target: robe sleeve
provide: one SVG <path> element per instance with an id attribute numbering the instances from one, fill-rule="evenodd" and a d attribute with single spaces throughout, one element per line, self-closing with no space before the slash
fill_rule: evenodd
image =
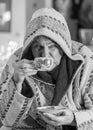
<path id="1" fill-rule="evenodd" d="M 3 124 L 3 126 L 10 127 L 15 126 L 18 121 L 22 118 L 24 118 L 27 113 L 29 110 L 33 101 L 34 97 L 34 95 L 31 97 L 26 97 L 26 96 L 22 94 L 17 91 L 16 86 L 14 82 L 12 77 L 13 71 L 12 63 L 10 63 L 15 61 L 13 60 L 17 60 L 16 57 L 16 55 L 13 55 L 9 60 L 3 70 L 2 75 L 1 73 L 0 84 L 0 118 Z"/>
<path id="2" fill-rule="evenodd" d="M 81 105 L 83 105 L 81 110 L 79 110 L 75 112 L 74 113 L 77 126 L 77 130 L 93 130 L 93 72 L 92 70 L 90 75 L 91 76 L 89 76 L 87 81 L 83 89 L 82 90 L 82 100 L 83 104 Z"/>

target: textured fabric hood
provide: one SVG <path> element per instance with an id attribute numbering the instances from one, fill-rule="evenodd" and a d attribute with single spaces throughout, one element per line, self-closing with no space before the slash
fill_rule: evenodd
<path id="1" fill-rule="evenodd" d="M 31 45 L 31 41 L 33 41 L 33 40 L 36 36 L 40 36 L 41 35 L 46 36 L 50 38 L 58 44 L 62 49 L 68 57 L 74 60 L 76 60 L 80 59 L 81 56 L 78 57 L 80 58 L 75 57 L 75 59 L 72 55 L 72 44 L 71 37 L 65 18 L 60 13 L 52 8 L 41 8 L 43 9 L 39 9 L 33 13 L 32 17 L 28 24 L 25 37 L 24 41 L 24 45 L 22 53 L 23 54 L 26 49 Z"/>

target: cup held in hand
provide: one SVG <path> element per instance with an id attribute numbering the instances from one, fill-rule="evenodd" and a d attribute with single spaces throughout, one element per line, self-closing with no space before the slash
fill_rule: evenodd
<path id="1" fill-rule="evenodd" d="M 53 64 L 53 59 L 49 57 L 37 57 L 39 58 L 35 58 L 34 62 L 35 60 L 35 62 L 39 67 L 36 69 L 39 71 L 47 71 L 51 70 L 51 68 Z"/>

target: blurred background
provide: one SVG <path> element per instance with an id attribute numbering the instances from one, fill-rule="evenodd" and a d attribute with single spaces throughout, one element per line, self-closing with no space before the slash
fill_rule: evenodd
<path id="1" fill-rule="evenodd" d="M 37 9 L 44 7 L 52 7 L 56 9 L 58 11 L 63 14 L 67 21 L 71 34 L 72 40 L 76 40 L 85 44 L 91 48 L 92 51 L 93 41 L 93 0 L 0 0 L 0 73 L 1 73 L 4 66 L 11 54 L 18 48 L 22 46 L 26 29 L 26 26 L 31 17 L 33 12 Z"/>

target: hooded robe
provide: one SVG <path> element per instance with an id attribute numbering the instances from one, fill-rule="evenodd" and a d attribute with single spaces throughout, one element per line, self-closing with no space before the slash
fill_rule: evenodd
<path id="1" fill-rule="evenodd" d="M 2 73 L 0 81 L 0 118 L 2 122 L 2 126 L 0 130 L 24 130 L 22 129 L 29 130 L 34 130 L 32 129 L 39 130 L 37 129 L 43 130 L 47 129 L 53 130 L 57 129 L 66 130 L 71 130 L 75 129 L 80 130 L 92 130 L 93 128 L 93 71 L 93 53 L 84 45 L 80 43 L 71 40 L 70 33 L 66 22 L 63 16 L 58 12 L 53 9 L 46 8 L 42 8 L 34 12 L 30 21 L 28 25 L 24 41 L 23 47 L 18 49 L 10 58 L 7 63 Z M 22 91 L 18 92 L 15 81 L 14 82 L 13 75 L 14 71 L 13 64 L 17 62 L 23 58 L 29 59 L 29 49 L 34 38 L 41 35 L 45 36 L 51 39 L 57 43 L 63 51 L 64 53 L 59 66 L 49 73 L 45 72 L 39 72 L 35 75 L 26 77 L 22 85 Z M 61 126 L 55 127 L 49 125 L 42 120 L 37 111 L 37 107 L 44 106 L 50 106 L 48 105 L 62 106 L 69 109 L 73 111 L 76 123 L 76 126 Z"/>

